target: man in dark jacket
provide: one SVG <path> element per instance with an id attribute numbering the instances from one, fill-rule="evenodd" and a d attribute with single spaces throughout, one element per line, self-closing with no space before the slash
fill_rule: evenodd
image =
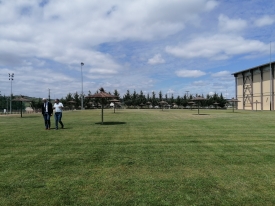
<path id="1" fill-rule="evenodd" d="M 46 130 L 50 130 L 51 123 L 50 122 L 50 117 L 51 117 L 53 113 L 53 109 L 51 101 L 50 103 L 46 98 L 43 98 L 42 110 L 42 114 L 44 119 L 45 124 L 45 128 Z"/>

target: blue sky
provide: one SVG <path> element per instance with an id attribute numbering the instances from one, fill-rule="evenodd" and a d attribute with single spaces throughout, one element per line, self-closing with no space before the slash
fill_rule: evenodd
<path id="1" fill-rule="evenodd" d="M 19 94 L 38 97 L 47 97 L 50 88 L 52 98 L 59 98 L 64 97 L 69 93 L 81 92 L 81 70 L 80 63 L 84 61 L 83 72 L 83 90 L 86 95 L 89 90 L 93 93 L 101 87 L 108 91 L 113 92 L 116 88 L 122 96 L 127 90 L 152 94 L 154 92 L 177 96 L 183 96 L 188 90 L 190 94 L 210 94 L 214 92 L 221 93 L 228 98 L 235 96 L 235 81 L 232 73 L 270 62 L 270 44 L 271 46 L 271 60 L 274 61 L 275 41 L 275 5 L 273 1 L 267 0 L 166 0 L 95 0 L 91 1 L 87 0 L 68 1 L 62 0 L 0 0 L 0 90 L 2 95 L 10 95 L 11 87 L 8 74 L 13 72 L 15 76 L 12 85 L 13 94 Z"/>

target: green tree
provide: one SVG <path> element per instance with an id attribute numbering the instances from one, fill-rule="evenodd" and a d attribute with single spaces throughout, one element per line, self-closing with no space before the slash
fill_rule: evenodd
<path id="1" fill-rule="evenodd" d="M 64 106 L 70 108 L 71 109 L 75 107 L 74 105 L 75 104 L 69 101 L 74 101 L 73 97 L 71 93 L 68 93 L 66 97 L 65 98 L 64 102 L 62 102 Z"/>
<path id="2" fill-rule="evenodd" d="M 138 98 L 138 105 L 142 104 L 146 104 L 146 100 L 145 95 L 144 95 L 142 90 L 141 90 L 139 95 Z"/>
<path id="3" fill-rule="evenodd" d="M 138 100 L 138 96 L 135 90 L 134 90 L 133 94 L 131 100 L 132 98 L 132 103 L 135 107 L 138 103 L 137 100 Z"/>
<path id="4" fill-rule="evenodd" d="M 169 103 L 170 105 L 174 103 L 175 99 L 174 101 L 174 97 L 172 93 Z"/>
<path id="5" fill-rule="evenodd" d="M 176 103 L 178 106 L 182 105 L 182 102 L 180 96 L 178 95 L 176 99 Z"/>
<path id="6" fill-rule="evenodd" d="M 225 107 L 226 103 L 226 98 L 225 100 L 223 96 L 221 92 L 219 99 L 219 105 L 221 108 Z"/>
<path id="7" fill-rule="evenodd" d="M 152 106 L 154 106 L 158 105 L 158 103 L 156 99 L 156 95 L 154 91 L 152 93 L 152 99 L 151 100 Z"/>
<path id="8" fill-rule="evenodd" d="M 125 105 L 130 106 L 132 104 L 131 95 L 129 90 L 128 89 L 126 93 L 123 97 L 123 100 L 125 104 Z"/>
<path id="9" fill-rule="evenodd" d="M 78 92 L 75 92 L 73 96 L 75 103 L 75 107 L 76 109 L 81 108 L 81 95 L 78 94 Z"/>
<path id="10" fill-rule="evenodd" d="M 120 100 L 120 96 L 119 92 L 115 89 L 113 95 L 117 97 L 118 100 Z"/>
<path id="11" fill-rule="evenodd" d="M 188 101 L 186 93 L 183 98 L 183 103 L 181 104 L 185 107 L 188 106 Z"/>
<path id="12" fill-rule="evenodd" d="M 30 105 L 33 110 L 38 109 L 40 109 L 41 108 L 43 103 L 42 104 L 42 99 L 40 98 L 36 99 L 32 99 Z"/>
<path id="13" fill-rule="evenodd" d="M 168 96 L 169 95 L 165 94 L 165 101 L 168 102 Z"/>
<path id="14" fill-rule="evenodd" d="M 159 101 L 162 101 L 163 97 L 161 90 L 159 93 Z"/>

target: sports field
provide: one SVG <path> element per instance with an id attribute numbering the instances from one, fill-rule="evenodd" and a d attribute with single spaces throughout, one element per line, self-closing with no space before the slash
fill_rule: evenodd
<path id="1" fill-rule="evenodd" d="M 41 114 L 33 114 L 13 115 L 0 116 L 0 205 L 177 205 L 275 205 L 275 113 L 268 111 L 253 111 L 211 110 L 200 110 L 201 115 L 197 115 L 197 110 L 171 110 L 125 109 L 115 110 L 107 109 L 103 111 L 105 125 L 101 125 L 101 110 L 69 111 L 63 113 L 63 121 L 65 125 L 65 129 L 45 131 Z M 52 117 L 52 129 L 54 124 Z"/>

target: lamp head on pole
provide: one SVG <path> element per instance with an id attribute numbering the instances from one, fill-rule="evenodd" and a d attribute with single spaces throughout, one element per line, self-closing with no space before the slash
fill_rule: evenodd
<path id="1" fill-rule="evenodd" d="M 9 80 L 13 80 L 14 76 L 14 73 L 10 74 L 9 72 Z"/>
<path id="2" fill-rule="evenodd" d="M 81 62 L 81 66 L 85 65 L 83 64 L 85 63 Z"/>

